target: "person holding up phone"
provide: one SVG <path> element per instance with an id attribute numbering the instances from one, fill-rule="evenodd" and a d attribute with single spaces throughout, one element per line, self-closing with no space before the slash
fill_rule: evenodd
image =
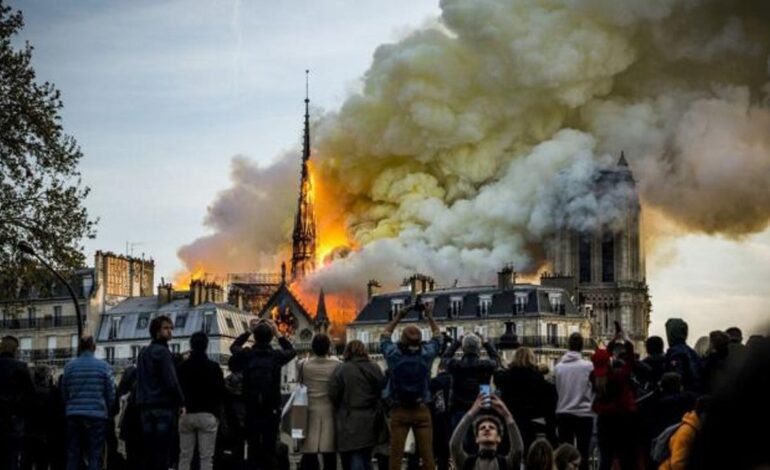
<path id="1" fill-rule="evenodd" d="M 467 414 L 464 415 L 452 436 L 450 442 L 451 454 L 457 469 L 472 470 L 519 470 L 524 449 L 524 447 L 518 427 L 512 415 L 503 402 L 498 397 L 482 391 L 477 397 Z M 479 453 L 469 455 L 464 449 L 463 443 L 466 433 L 472 427 Z M 498 449 L 505 435 L 510 442 L 509 452 L 506 456 L 498 454 Z M 489 403 L 488 407 L 483 406 L 485 402 Z M 488 385 L 484 388 L 489 392 Z"/>

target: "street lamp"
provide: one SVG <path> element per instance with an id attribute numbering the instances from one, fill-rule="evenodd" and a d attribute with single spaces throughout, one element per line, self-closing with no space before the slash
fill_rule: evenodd
<path id="1" fill-rule="evenodd" d="M 31 245 L 25 241 L 20 241 L 17 245 L 18 249 L 24 253 L 34 256 L 60 281 L 65 285 L 71 297 L 75 307 L 78 336 L 80 339 L 83 334 L 82 330 L 83 324 L 82 319 L 82 315 L 77 297 L 71 285 L 38 254 L 35 251 Z"/>

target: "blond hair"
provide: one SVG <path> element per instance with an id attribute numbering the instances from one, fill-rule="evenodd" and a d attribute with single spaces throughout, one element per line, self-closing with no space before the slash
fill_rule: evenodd
<path id="1" fill-rule="evenodd" d="M 531 368 L 537 370 L 537 363 L 534 354 L 530 348 L 526 347 L 520 347 L 516 349 L 516 350 L 509 366 L 511 368 L 519 367 L 524 368 Z"/>

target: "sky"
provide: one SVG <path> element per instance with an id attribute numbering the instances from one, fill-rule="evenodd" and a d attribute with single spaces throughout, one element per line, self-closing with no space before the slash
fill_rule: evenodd
<path id="1" fill-rule="evenodd" d="M 84 242 L 89 259 L 97 249 L 124 252 L 153 257 L 156 263 L 156 282 L 170 278 L 183 267 L 176 255 L 178 248 L 208 233 L 203 223 L 207 208 L 229 184 L 230 160 L 240 154 L 267 166 L 282 153 L 297 149 L 301 138 L 305 69 L 311 69 L 310 95 L 315 112 L 334 110 L 359 86 L 377 45 L 395 41 L 438 15 L 438 1 L 253 1 L 39 1 L 9 2 L 25 14 L 25 27 L 19 38 L 33 43 L 33 64 L 39 79 L 53 82 L 63 94 L 63 126 L 81 145 L 84 155 L 81 165 L 83 180 L 93 190 L 86 203 L 91 214 L 100 218 L 97 239 Z M 695 234 L 661 241 L 648 250 L 647 271 L 653 305 L 652 334 L 662 334 L 665 318 L 678 316 L 690 321 L 692 340 L 714 329 L 738 325 L 748 334 L 770 320 L 770 229 L 738 240 Z"/>

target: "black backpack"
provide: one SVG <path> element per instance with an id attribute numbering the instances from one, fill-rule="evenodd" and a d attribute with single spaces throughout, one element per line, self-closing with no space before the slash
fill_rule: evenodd
<path id="1" fill-rule="evenodd" d="M 254 409 L 271 412 L 280 407 L 281 402 L 280 391 L 280 384 L 275 382 L 280 379 L 280 374 L 276 374 L 276 364 L 273 355 L 268 351 L 251 351 L 250 356 L 247 360 L 243 374 L 243 393 L 247 406 L 254 407 Z"/>
<path id="2" fill-rule="evenodd" d="M 415 352 L 406 352 L 399 358 L 399 362 L 393 367 L 391 378 L 394 397 L 400 405 L 407 406 L 415 406 L 423 402 L 423 398 L 427 390 L 428 379 L 430 372 L 429 368 L 425 365 L 423 360 L 419 351 Z"/>

